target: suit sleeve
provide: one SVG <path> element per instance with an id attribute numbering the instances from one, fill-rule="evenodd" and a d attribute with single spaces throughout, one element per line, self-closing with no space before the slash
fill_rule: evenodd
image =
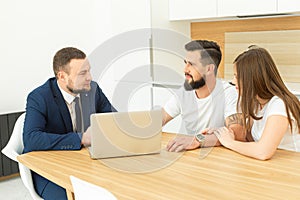
<path id="1" fill-rule="evenodd" d="M 107 98 L 103 92 L 97 84 L 96 95 L 96 103 L 97 101 L 96 108 L 96 112 L 98 113 L 113 112 L 117 112 L 117 111 Z"/>
<path id="2" fill-rule="evenodd" d="M 24 153 L 32 151 L 45 150 L 77 150 L 81 148 L 81 142 L 80 138 L 77 133 L 71 132 L 67 132 L 66 127 L 59 113 L 57 113 L 55 109 L 52 109 L 47 101 L 45 96 L 37 92 L 29 94 L 27 101 L 26 110 L 26 114 L 23 132 Z"/>

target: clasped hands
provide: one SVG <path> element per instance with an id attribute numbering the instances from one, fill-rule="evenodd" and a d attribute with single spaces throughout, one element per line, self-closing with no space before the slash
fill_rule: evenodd
<path id="1" fill-rule="evenodd" d="M 182 135 L 176 137 L 169 141 L 166 147 L 166 150 L 172 152 L 180 152 L 186 150 L 190 150 L 198 148 L 200 146 L 200 142 L 193 136 L 186 135 Z M 207 128 L 203 130 L 200 132 L 204 135 L 210 135 L 214 134 L 222 145 L 226 147 L 233 141 L 234 141 L 235 137 L 233 132 L 232 129 L 225 127 L 221 127 L 219 128 Z M 208 144 L 211 142 L 207 142 Z M 208 138 L 207 136 L 206 139 Z"/>
<path id="2" fill-rule="evenodd" d="M 82 137 L 81 144 L 85 146 L 90 146 L 91 144 L 91 129 L 89 126 L 86 131 L 82 134 Z"/>
<path id="3" fill-rule="evenodd" d="M 233 141 L 235 140 L 235 136 L 233 130 L 229 128 L 225 127 L 221 127 L 216 129 L 213 131 L 213 134 L 217 137 L 219 141 L 223 146 L 228 148 L 229 144 Z"/>

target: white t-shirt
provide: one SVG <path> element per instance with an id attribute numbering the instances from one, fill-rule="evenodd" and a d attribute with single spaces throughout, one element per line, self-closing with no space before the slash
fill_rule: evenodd
<path id="1" fill-rule="evenodd" d="M 274 115 L 279 115 L 287 117 L 286 109 L 283 100 L 276 96 L 274 96 L 257 114 L 257 116 L 262 116 L 262 119 L 253 121 L 253 125 L 251 131 L 252 136 L 254 140 L 254 141 L 258 141 L 261 137 L 263 133 L 266 123 L 268 117 Z M 295 151 L 299 152 L 300 150 L 300 135 L 298 132 L 298 128 L 295 121 L 293 117 L 292 118 L 292 123 L 293 127 L 292 134 L 289 126 L 287 130 L 287 131 L 282 139 L 280 144 L 278 148 Z M 273 134 L 276 134 L 276 130 L 274 130 Z"/>
<path id="2" fill-rule="evenodd" d="M 170 116 L 174 118 L 181 113 L 182 116 L 182 126 L 184 126 L 186 133 L 194 135 L 204 129 L 207 128 L 221 127 L 225 125 L 225 121 L 226 117 L 236 113 L 236 105 L 238 96 L 235 87 L 226 82 L 217 79 L 215 88 L 208 97 L 198 99 L 194 90 L 192 91 L 186 91 L 183 86 L 177 91 L 175 96 L 174 96 L 168 101 L 164 107 L 164 109 Z"/>

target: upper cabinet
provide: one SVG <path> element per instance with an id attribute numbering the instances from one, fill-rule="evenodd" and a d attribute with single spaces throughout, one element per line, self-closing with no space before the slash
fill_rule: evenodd
<path id="1" fill-rule="evenodd" d="M 217 16 L 217 0 L 169 0 L 169 20 L 185 20 L 196 19 L 209 18 L 213 18 Z"/>
<path id="2" fill-rule="evenodd" d="M 277 12 L 277 0 L 241 0 L 218 0 L 218 6 L 217 4 L 218 12 L 218 17 L 237 16 L 257 15 L 268 14 L 273 14 Z"/>
<path id="3" fill-rule="evenodd" d="M 278 2 L 278 12 L 281 13 L 298 12 L 300 11 L 300 1 L 298 0 L 277 0 Z"/>
<path id="4" fill-rule="evenodd" d="M 300 12 L 300 0 L 169 0 L 169 20 L 187 20 L 220 19 L 228 17 L 235 17 L 239 16 L 241 17 L 246 16 L 244 17 L 255 15 L 268 15 L 286 13 L 291 13 Z"/>

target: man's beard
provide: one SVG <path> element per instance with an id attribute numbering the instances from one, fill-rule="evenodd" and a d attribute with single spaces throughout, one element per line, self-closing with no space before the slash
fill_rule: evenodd
<path id="1" fill-rule="evenodd" d="M 74 82 L 75 81 L 69 80 L 68 79 L 68 84 L 66 86 L 69 91 L 74 94 L 78 94 L 83 93 L 90 91 L 91 88 L 87 89 L 81 88 L 83 89 L 77 89 L 73 86 L 75 85 Z M 72 86 L 74 87 L 71 87 Z"/>
<path id="2" fill-rule="evenodd" d="M 90 91 L 87 89 L 76 89 L 72 88 L 67 85 L 67 89 L 74 94 L 78 94 L 86 92 Z"/>
<path id="3" fill-rule="evenodd" d="M 184 85 L 185 90 L 189 91 L 201 88 L 202 87 L 206 84 L 204 77 L 203 76 L 200 80 L 196 81 L 193 80 L 193 78 L 191 82 L 190 82 L 187 80 L 185 80 Z"/>

